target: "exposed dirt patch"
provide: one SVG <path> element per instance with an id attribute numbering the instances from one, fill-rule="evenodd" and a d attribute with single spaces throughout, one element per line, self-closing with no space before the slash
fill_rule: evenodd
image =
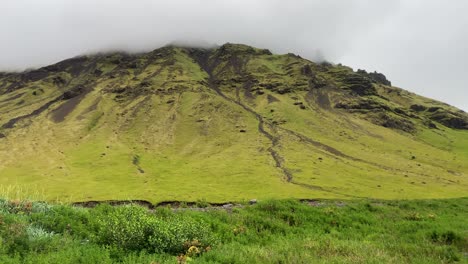
<path id="1" fill-rule="evenodd" d="M 64 103 L 55 109 L 51 112 L 51 117 L 54 122 L 58 123 L 64 121 L 66 116 L 72 112 L 81 101 L 84 96 L 79 96 L 68 100 Z"/>
<path id="2" fill-rule="evenodd" d="M 267 96 L 268 103 L 270 104 L 275 102 L 279 102 L 280 100 L 273 96 L 269 94 Z"/>
<path id="3" fill-rule="evenodd" d="M 90 88 L 86 88 L 80 85 L 71 89 L 63 94 L 63 99 L 67 101 L 55 109 L 51 113 L 51 117 L 54 122 L 58 123 L 64 121 L 66 117 L 74 110 L 83 99 L 92 89 Z"/>
<path id="4" fill-rule="evenodd" d="M 254 84 L 254 82 L 253 81 L 249 79 L 244 84 L 244 94 L 245 98 L 252 100 L 256 98 L 255 97 L 252 92 L 252 88 Z"/>
<path id="5" fill-rule="evenodd" d="M 330 99 L 328 94 L 329 90 L 324 88 L 325 89 L 312 89 L 308 91 L 305 97 L 306 101 L 310 104 L 308 105 L 313 105 L 314 103 L 318 105 L 322 108 L 327 110 L 331 109 L 331 104 Z"/>

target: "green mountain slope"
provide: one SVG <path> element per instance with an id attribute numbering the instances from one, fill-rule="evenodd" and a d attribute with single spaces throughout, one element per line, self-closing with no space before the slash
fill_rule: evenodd
<path id="1" fill-rule="evenodd" d="M 141 199 L 156 202 L 172 200 L 192 201 L 202 199 L 217 202 L 257 198 L 351 198 L 355 197 L 396 198 L 442 198 L 466 196 L 468 188 L 468 114 L 455 108 L 392 86 L 382 74 L 354 71 L 348 67 L 323 63 L 317 64 L 292 54 L 274 55 L 268 51 L 243 45 L 227 44 L 213 49 L 166 47 L 142 54 L 113 53 L 79 57 L 29 72 L 0 74 L 0 185 L 5 189 L 21 188 L 23 192 L 40 192 L 45 198 L 74 201 L 120 199 Z"/>

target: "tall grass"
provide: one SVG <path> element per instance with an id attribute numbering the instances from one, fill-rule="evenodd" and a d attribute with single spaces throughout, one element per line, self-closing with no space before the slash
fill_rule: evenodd
<path id="1" fill-rule="evenodd" d="M 23 185 L 0 185 L 0 197 L 5 199 L 12 200 L 32 200 L 36 201 L 45 200 L 46 195 L 45 193 L 45 189 L 43 188 L 38 187 L 30 188 L 26 187 Z"/>

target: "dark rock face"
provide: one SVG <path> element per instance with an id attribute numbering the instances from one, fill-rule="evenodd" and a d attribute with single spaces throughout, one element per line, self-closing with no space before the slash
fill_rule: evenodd
<path id="1" fill-rule="evenodd" d="M 282 94 L 290 93 L 292 90 L 291 88 L 285 87 L 283 88 L 281 88 L 277 90 L 277 93 Z"/>
<path id="2" fill-rule="evenodd" d="M 438 129 L 437 125 L 434 123 L 428 120 L 427 121 L 423 123 L 429 128 L 434 129 Z"/>
<path id="3" fill-rule="evenodd" d="M 241 55 L 239 54 L 248 55 L 269 55 L 273 54 L 268 50 L 266 49 L 260 50 L 258 50 L 252 47 L 241 44 L 237 44 L 227 43 L 223 45 L 218 49 L 218 51 L 220 56 L 224 56 Z"/>
<path id="4" fill-rule="evenodd" d="M 451 128 L 460 129 L 468 129 L 468 117 L 465 113 L 461 112 L 453 112 L 438 106 L 427 107 L 422 105 L 415 104 L 410 106 L 410 109 L 416 112 L 422 113 L 431 120 L 439 123 Z M 430 128 L 437 128 L 436 124 L 430 121 L 428 121 L 426 125 Z"/>
<path id="5" fill-rule="evenodd" d="M 67 82 L 64 78 L 60 76 L 57 76 L 53 78 L 53 83 L 58 86 L 62 86 L 66 84 Z"/>
<path id="6" fill-rule="evenodd" d="M 272 52 L 270 50 L 266 49 L 262 49 L 260 52 L 261 55 L 272 55 Z"/>
<path id="7" fill-rule="evenodd" d="M 306 76 L 311 76 L 315 75 L 313 73 L 310 65 L 304 65 L 301 69 L 301 73 Z"/>
<path id="8" fill-rule="evenodd" d="M 428 110 L 428 112 L 432 112 L 430 113 L 434 112 L 438 111 L 438 110 L 442 108 L 440 107 L 429 107 Z"/>
<path id="9" fill-rule="evenodd" d="M 0 78 L 2 78 L 6 77 L 12 73 L 0 72 Z"/>
<path id="10" fill-rule="evenodd" d="M 421 112 L 426 110 L 427 108 L 426 106 L 414 104 L 415 105 L 411 105 L 410 108 L 412 110 L 417 112 Z"/>
<path id="11" fill-rule="evenodd" d="M 47 77 L 49 74 L 49 72 L 43 69 L 37 69 L 39 70 L 34 70 L 29 72 L 25 72 L 21 77 L 24 82 L 34 82 Z"/>
<path id="12" fill-rule="evenodd" d="M 435 112 L 429 116 L 430 119 L 434 121 L 438 122 L 448 127 L 458 129 L 468 129 L 468 118 L 464 116 L 459 115 L 456 113 L 446 111 L 442 110 L 437 110 L 439 111 Z"/>
<path id="13" fill-rule="evenodd" d="M 98 69 L 95 69 L 93 73 L 94 75 L 98 77 L 102 75 L 103 73 L 104 72 Z"/>
<path id="14" fill-rule="evenodd" d="M 452 118 L 445 119 L 443 122 L 443 124 L 449 127 L 459 129 L 468 129 L 468 121 L 465 119 L 464 119 L 457 117 L 450 117 Z"/>
<path id="15" fill-rule="evenodd" d="M 349 74 L 343 77 L 341 81 L 345 84 L 343 88 L 348 89 L 361 96 L 372 95 L 377 95 L 377 92 L 369 79 L 358 74 Z"/>
<path id="16" fill-rule="evenodd" d="M 377 120 L 375 120 L 377 123 L 384 127 L 398 129 L 407 132 L 413 132 L 415 129 L 414 123 L 407 119 L 395 117 L 386 113 L 380 113 Z"/>
<path id="17" fill-rule="evenodd" d="M 357 73 L 368 78 L 372 80 L 372 82 L 381 84 L 389 86 L 391 86 L 391 82 L 388 80 L 384 74 L 376 72 L 376 71 L 367 73 L 369 72 L 359 69 L 358 68 Z"/>
<path id="18" fill-rule="evenodd" d="M 391 82 L 388 80 L 387 80 L 386 76 L 380 73 L 375 72 L 373 73 L 369 73 L 369 77 L 376 82 L 379 83 L 389 86 L 391 86 Z"/>
<path id="19" fill-rule="evenodd" d="M 320 88 L 324 87 L 328 85 L 326 81 L 320 78 L 314 77 L 310 79 L 309 83 L 309 87 L 314 88 Z"/>
<path id="20" fill-rule="evenodd" d="M 409 114 L 402 108 L 393 108 L 385 104 L 375 100 L 371 98 L 367 98 L 357 98 L 353 100 L 347 100 L 339 102 L 335 104 L 335 108 L 339 108 L 344 109 L 352 113 L 354 112 L 366 114 L 366 118 L 373 123 L 385 127 L 400 130 L 410 133 L 415 131 L 415 125 L 409 118 Z"/>
<path id="21" fill-rule="evenodd" d="M 79 95 L 80 95 L 85 92 L 85 88 L 83 86 L 79 85 L 78 85 L 68 91 L 64 92 L 63 97 L 64 100 L 67 100 L 75 97 Z"/>

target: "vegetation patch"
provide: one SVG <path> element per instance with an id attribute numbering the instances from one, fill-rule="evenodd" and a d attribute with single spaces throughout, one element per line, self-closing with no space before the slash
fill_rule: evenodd
<path id="1" fill-rule="evenodd" d="M 463 263 L 467 261 L 468 245 L 467 220 L 468 198 L 445 200 L 395 201 L 369 200 L 344 201 L 332 200 L 272 200 L 232 207 L 179 208 L 159 207 L 152 210 L 134 205 L 114 206 L 103 204 L 89 209 L 64 205 L 56 205 L 39 202 L 0 200 L 0 262 L 5 263 L 272 263 Z"/>

